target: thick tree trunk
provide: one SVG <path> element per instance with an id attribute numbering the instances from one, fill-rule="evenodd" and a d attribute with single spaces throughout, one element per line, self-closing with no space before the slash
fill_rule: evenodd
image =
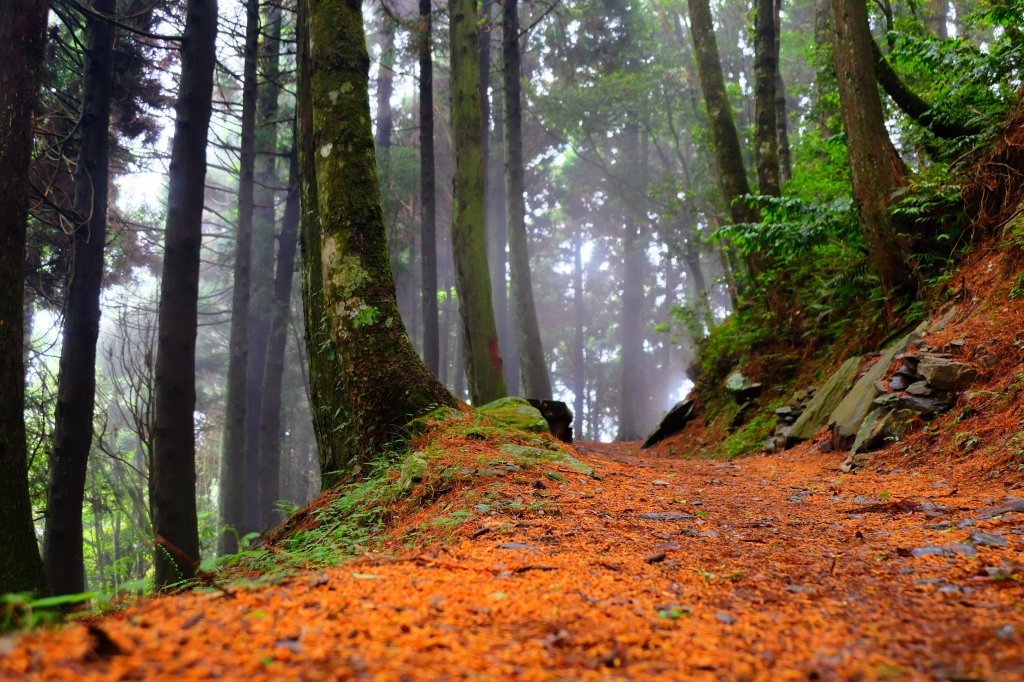
<path id="1" fill-rule="evenodd" d="M 421 300 L 423 320 L 423 355 L 426 366 L 436 375 L 440 375 L 440 351 L 438 299 L 436 212 L 436 188 L 434 127 L 432 43 L 432 11 L 431 0 L 419 0 L 420 21 L 418 37 L 420 114 L 420 155 L 421 267 Z"/>
<path id="2" fill-rule="evenodd" d="M 271 310 L 270 331 L 264 377 L 260 446 L 260 489 L 262 516 L 261 528 L 270 528 L 280 521 L 272 506 L 281 498 L 280 486 L 282 386 L 285 364 L 285 353 L 290 312 L 291 290 L 295 266 L 300 206 L 297 152 L 294 148 L 289 163 L 289 188 L 282 221 Z"/>
<path id="3" fill-rule="evenodd" d="M 721 189 L 734 224 L 757 222 L 757 213 L 741 198 L 750 193 L 739 140 L 725 87 L 723 73 L 708 0 L 688 0 L 691 36 L 693 40 L 699 78 L 711 128 L 711 133 Z M 747 258 L 747 266 L 755 277 L 763 268 L 758 253 Z"/>
<path id="4" fill-rule="evenodd" d="M 152 489 L 155 533 L 194 561 L 200 560 L 196 503 L 195 436 L 193 417 L 196 403 L 195 368 L 199 272 L 205 183 L 207 134 L 210 120 L 218 13 L 216 0 L 188 0 L 181 52 L 181 70 L 169 174 L 168 206 L 160 296 L 158 344 L 155 373 Z M 193 575 L 194 566 L 158 545 L 155 550 L 155 584 L 161 589 Z"/>
<path id="5" fill-rule="evenodd" d="M 269 339 L 271 310 L 265 302 L 272 300 L 276 213 L 277 158 L 279 99 L 281 88 L 280 64 L 282 12 L 280 4 L 270 3 L 265 11 L 263 36 L 258 55 L 262 76 L 257 98 L 257 118 L 254 213 L 253 221 L 251 294 L 254 304 L 250 306 L 249 335 L 249 354 L 247 360 L 247 383 L 249 388 L 246 409 L 245 509 L 243 530 L 247 533 L 260 530 L 260 495 L 259 488 L 260 418 L 262 411 L 265 361 Z"/>
<path id="6" fill-rule="evenodd" d="M 0 293 L 0 460 L 0 564 L 0 593 L 31 591 L 43 592 L 45 581 L 32 519 L 32 509 L 28 491 L 24 412 L 25 388 L 24 341 L 24 271 L 30 186 L 29 182 L 33 137 L 33 116 L 37 102 L 44 57 L 49 2 L 45 0 L 0 0 Z"/>
<path id="7" fill-rule="evenodd" d="M 346 402 L 349 412 L 347 422 L 333 425 L 351 442 L 354 453 L 362 464 L 400 436 L 409 420 L 427 412 L 432 406 L 458 404 L 419 359 L 406 334 L 397 307 L 380 202 L 369 107 L 368 59 L 360 4 L 351 0 L 309 0 L 309 75 L 312 94 L 313 135 L 323 271 L 324 301 L 341 373 L 341 392 L 335 399 Z"/>
<path id="8" fill-rule="evenodd" d="M 302 291 L 305 327 L 305 343 L 308 359 L 312 419 L 317 446 L 322 488 L 327 489 L 337 483 L 356 462 L 347 437 L 336 425 L 347 421 L 347 403 L 337 398 L 342 394 L 341 375 L 327 317 L 323 286 L 319 210 L 315 170 L 316 150 L 313 137 L 311 70 L 309 51 L 309 0 L 299 0 L 297 29 L 298 75 L 298 120 L 301 205 L 300 228 Z"/>
<path id="9" fill-rule="evenodd" d="M 924 21 L 930 32 L 934 34 L 938 39 L 945 40 L 948 36 L 947 23 L 949 19 L 949 15 L 948 10 L 949 4 L 948 0 L 924 0 L 923 4 L 925 10 Z"/>
<path id="10" fill-rule="evenodd" d="M 382 168 L 386 167 L 390 150 L 393 127 L 393 114 L 391 106 L 391 99 L 394 89 L 395 37 L 395 26 L 391 21 L 386 19 L 379 38 L 380 59 L 378 69 L 376 96 L 377 113 L 375 137 L 375 143 L 378 160 Z"/>
<path id="11" fill-rule="evenodd" d="M 755 82 L 754 86 L 757 157 L 757 167 L 759 190 L 762 195 L 779 196 L 781 184 L 777 122 L 777 87 L 779 78 L 777 29 L 776 0 L 755 0 L 755 62 L 754 66 Z"/>
<path id="12" fill-rule="evenodd" d="M 915 276 L 907 261 L 908 247 L 889 211 L 890 196 L 905 184 L 907 171 L 904 164 L 889 139 L 877 86 L 866 3 L 831 0 L 833 31 L 833 62 L 839 88 L 854 197 L 858 207 L 862 232 L 874 267 L 881 280 L 887 297 L 914 290 Z"/>
<path id="13" fill-rule="evenodd" d="M 776 100 L 776 125 L 779 154 L 780 178 L 783 183 L 788 182 L 792 177 L 792 157 L 788 131 L 787 104 L 787 98 L 785 80 L 783 74 L 780 51 L 782 30 L 781 17 L 781 10 L 782 0 L 774 0 L 774 12 L 776 20 L 775 40 L 776 38 L 775 54 L 778 61 L 777 67 Z"/>
<path id="14" fill-rule="evenodd" d="M 233 271 L 233 285 L 226 402 L 220 477 L 220 506 L 222 523 L 230 528 L 220 536 L 220 553 L 233 554 L 238 550 L 237 535 L 245 528 L 246 476 L 247 447 L 246 434 L 248 394 L 247 375 L 249 348 L 249 332 L 255 158 L 257 78 L 257 55 L 260 31 L 259 0 L 246 0 L 246 32 L 244 48 L 239 181 L 235 260 Z"/>
<path id="15" fill-rule="evenodd" d="M 544 400 L 552 399 L 551 383 L 542 345 L 532 287 L 527 236 L 525 222 L 523 154 L 518 7 L 518 0 L 505 0 L 503 16 L 503 42 L 505 121 L 506 132 L 505 139 L 506 158 L 505 163 L 506 186 L 512 309 L 517 331 L 524 394 L 529 397 Z"/>
<path id="16" fill-rule="evenodd" d="M 479 32 L 475 2 L 471 0 L 455 0 L 451 6 L 451 106 L 456 168 L 453 189 L 452 245 L 464 345 L 464 356 L 471 399 L 474 405 L 481 405 L 506 395 L 491 293 L 484 224 L 484 168 L 481 138 L 482 120 L 479 59 Z"/>
<path id="17" fill-rule="evenodd" d="M 114 29 L 110 22 L 86 14 L 87 38 L 78 160 L 75 174 L 74 209 L 76 224 L 72 239 L 72 254 L 65 294 L 63 342 L 59 364 L 58 390 L 47 496 L 47 521 L 45 530 L 43 561 L 49 586 L 54 594 L 73 594 L 85 591 L 85 572 L 83 556 L 83 504 L 89 453 L 92 445 L 96 378 L 96 346 L 99 332 L 101 284 L 104 266 L 103 257 L 107 230 L 109 129 L 113 81 Z M 91 6 L 96 12 L 111 16 L 115 10 L 115 0 L 94 0 Z"/>

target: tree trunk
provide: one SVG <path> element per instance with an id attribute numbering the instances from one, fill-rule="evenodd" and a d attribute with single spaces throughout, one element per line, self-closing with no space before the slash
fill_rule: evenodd
<path id="1" fill-rule="evenodd" d="M 501 358 L 493 308 L 484 227 L 484 166 L 481 136 L 482 120 L 479 59 L 479 31 L 475 2 L 471 0 L 454 0 L 451 6 L 451 107 L 456 166 L 453 190 L 452 246 L 464 344 L 464 356 L 471 400 L 478 406 L 506 395 Z"/>
<path id="2" fill-rule="evenodd" d="M 79 122 L 79 153 L 75 175 L 74 202 L 75 228 L 72 237 L 72 253 L 65 293 L 63 344 L 61 349 L 52 452 L 47 493 L 47 520 L 44 537 L 43 561 L 49 586 L 54 594 L 73 594 L 85 591 L 85 572 L 83 556 L 83 503 L 89 454 L 92 444 L 96 378 L 96 349 L 100 319 L 100 295 L 104 265 L 103 258 L 107 227 L 108 181 L 108 149 L 114 53 L 114 29 L 111 22 L 86 14 L 87 44 L 81 118 Z M 100 14 L 111 15 L 115 13 L 115 0 L 94 0 L 90 7 Z"/>
<path id="3" fill-rule="evenodd" d="M 757 167 L 759 190 L 762 195 L 779 196 L 781 186 L 777 121 L 777 87 L 779 76 L 776 0 L 755 0 L 755 83 L 754 87 L 757 155 Z"/>
<path id="4" fill-rule="evenodd" d="M 889 211 L 889 202 L 893 192 L 905 184 L 907 171 L 904 164 L 889 139 L 877 86 L 866 3 L 831 0 L 833 31 L 833 62 L 837 78 L 847 145 L 854 199 L 857 203 L 862 232 L 873 264 L 888 298 L 914 290 L 914 272 L 908 264 L 908 247 Z"/>
<path id="5" fill-rule="evenodd" d="M 276 209 L 278 118 L 279 114 L 281 33 L 282 11 L 279 3 L 270 3 L 265 12 L 263 38 L 258 55 L 262 77 L 257 96 L 257 117 L 254 214 L 253 222 L 251 296 L 255 304 L 250 306 L 249 333 L 249 354 L 247 360 L 247 383 L 249 387 L 246 406 L 245 523 L 242 529 L 246 533 L 260 530 L 260 495 L 259 488 L 260 418 L 262 411 L 265 361 L 269 339 L 271 310 L 265 303 L 272 299 Z"/>
<path id="6" fill-rule="evenodd" d="M 517 0 L 505 0 L 503 16 L 503 48 L 505 112 L 506 186 L 512 309 L 517 331 L 524 394 L 529 397 L 544 400 L 552 399 L 551 383 L 542 345 L 532 287 L 525 219 L 521 95 L 518 6 Z"/>
<path id="7" fill-rule="evenodd" d="M 237 535 L 245 528 L 246 476 L 245 470 L 247 458 L 246 430 L 248 393 L 247 374 L 249 347 L 249 331 L 255 160 L 257 76 L 257 53 L 260 33 L 259 0 L 246 0 L 246 22 L 242 98 L 240 163 L 235 261 L 233 271 L 233 285 L 226 402 L 220 480 L 220 506 L 222 523 L 229 527 L 220 537 L 220 553 L 233 554 L 238 550 Z"/>
<path id="8" fill-rule="evenodd" d="M 580 440 L 584 439 L 584 404 L 586 392 L 585 351 L 584 323 L 585 319 L 584 282 L 584 272 L 582 258 L 583 241 L 582 228 L 578 226 L 574 235 L 573 309 L 574 325 L 573 354 L 574 427 L 574 440 Z"/>
<path id="9" fill-rule="evenodd" d="M 33 120 L 43 68 L 49 2 L 45 0 L 0 0 L 0 293 L 0 397 L 0 506 L 0 593 L 31 591 L 43 592 L 45 580 L 32 520 L 32 509 L 28 489 L 24 412 L 25 390 L 24 337 L 24 271 L 30 186 L 29 182 L 33 140 Z"/>
<path id="10" fill-rule="evenodd" d="M 160 296 L 157 355 L 155 372 L 152 491 L 153 489 L 154 532 L 194 561 L 200 560 L 196 503 L 195 434 L 193 418 L 196 400 L 195 370 L 198 288 L 206 166 L 206 143 L 210 117 L 218 14 L 216 0 L 188 0 L 181 52 L 181 69 L 169 174 L 168 205 Z M 194 566 L 158 545 L 155 550 L 155 583 L 159 589 L 193 576 Z"/>
<path id="11" fill-rule="evenodd" d="M 395 53 L 395 25 L 386 18 L 379 38 L 380 58 L 378 70 L 376 94 L 377 114 L 375 137 L 375 143 L 378 160 L 382 168 L 386 167 L 390 150 L 393 127 L 393 113 L 391 107 L 391 98 L 393 93 Z"/>
<path id="12" fill-rule="evenodd" d="M 349 440 L 359 463 L 364 463 L 401 435 L 408 420 L 422 415 L 434 406 L 458 404 L 419 359 L 408 338 L 398 312 L 381 209 L 369 107 L 368 59 L 360 4 L 347 0 L 309 0 L 309 73 L 312 95 L 313 135 L 323 271 L 324 301 L 341 372 L 341 391 L 336 400 L 347 402 L 349 413 L 346 423 L 333 425 Z"/>
<path id="13" fill-rule="evenodd" d="M 282 387 L 290 303 L 298 234 L 299 212 L 298 166 L 297 153 L 294 147 L 289 162 L 289 188 L 282 221 L 271 310 L 270 331 L 264 377 L 260 446 L 260 493 L 262 504 L 262 528 L 272 528 L 280 520 L 274 512 L 274 504 L 281 499 L 280 486 Z"/>
<path id="14" fill-rule="evenodd" d="M 948 36 L 947 24 L 949 17 L 948 10 L 949 0 L 924 0 L 923 4 L 925 11 L 924 21 L 929 31 L 941 40 L 945 40 Z"/>
<path id="15" fill-rule="evenodd" d="M 434 127 L 432 43 L 432 11 L 431 0 L 419 0 L 420 23 L 418 35 L 420 118 L 421 278 L 421 298 L 423 321 L 423 355 L 426 366 L 436 375 L 440 375 L 439 331 L 436 217 L 436 188 Z"/>
<path id="16" fill-rule="evenodd" d="M 750 193 L 739 140 L 725 87 L 723 73 L 708 0 L 688 0 L 691 36 L 693 40 L 698 73 L 711 128 L 711 133 L 721 189 L 734 224 L 757 222 L 757 215 L 742 198 Z M 747 258 L 747 266 L 755 277 L 763 268 L 757 254 Z"/>
<path id="17" fill-rule="evenodd" d="M 348 420 L 347 404 L 338 398 L 342 390 L 341 375 L 327 317 L 323 286 L 319 210 L 315 170 L 316 151 L 313 136 L 311 73 L 309 49 L 309 0 L 300 0 L 297 26 L 298 46 L 298 119 L 301 202 L 300 237 L 302 269 L 302 293 L 305 327 L 305 343 L 308 359 L 312 419 L 317 446 L 322 488 L 328 489 L 338 482 L 355 462 L 345 435 L 336 425 Z"/>
<path id="18" fill-rule="evenodd" d="M 782 183 L 788 182 L 792 177 L 792 158 L 788 132 L 787 99 L 785 81 L 783 75 L 780 49 L 782 29 L 781 18 L 781 10 L 782 0 L 774 0 L 774 14 L 776 19 L 775 36 L 776 43 L 775 54 L 777 61 L 776 104 L 776 125 L 779 155 L 780 177 Z"/>

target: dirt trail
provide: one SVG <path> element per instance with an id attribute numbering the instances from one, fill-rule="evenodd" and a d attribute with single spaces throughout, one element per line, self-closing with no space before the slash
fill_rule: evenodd
<path id="1" fill-rule="evenodd" d="M 879 679 L 1024 680 L 1024 512 L 979 512 L 1009 502 L 1001 484 L 955 480 L 955 470 L 838 474 L 841 455 L 798 451 L 725 463 L 632 455 L 636 445 L 583 444 L 581 459 L 595 468 L 601 481 L 559 468 L 551 476 L 525 471 L 502 480 L 508 494 L 523 496 L 535 512 L 516 518 L 483 516 L 464 524 L 454 542 L 434 551 L 388 559 L 367 558 L 329 571 L 302 574 L 258 590 L 198 593 L 146 601 L 92 623 L 0 641 L 0 679 L 547 680 L 621 679 L 694 680 Z"/>

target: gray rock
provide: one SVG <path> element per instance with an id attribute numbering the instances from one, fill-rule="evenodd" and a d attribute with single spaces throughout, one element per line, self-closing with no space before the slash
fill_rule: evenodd
<path id="1" fill-rule="evenodd" d="M 817 430 L 826 423 L 829 417 L 849 390 L 860 369 L 861 360 L 858 356 L 847 359 L 828 380 L 822 388 L 815 392 L 814 396 L 807 404 L 803 412 L 792 426 L 787 436 L 787 446 L 812 438 Z"/>
<path id="2" fill-rule="evenodd" d="M 723 612 L 716 612 L 715 617 L 718 621 L 728 625 L 734 624 L 737 620 L 732 616 Z"/>
<path id="3" fill-rule="evenodd" d="M 837 449 L 847 449 L 854 441 L 864 419 L 873 408 L 872 402 L 879 395 L 874 383 L 884 378 L 897 355 L 905 351 L 910 344 L 918 339 L 927 326 L 925 321 L 914 330 L 889 347 L 879 360 L 866 372 L 837 406 L 827 420 L 832 430 L 833 442 Z"/>
<path id="4" fill-rule="evenodd" d="M 683 430 L 688 423 L 695 415 L 695 403 L 693 399 L 688 399 L 679 402 L 667 413 L 658 426 L 647 438 L 640 449 L 649 448 L 668 437 Z"/>
<path id="5" fill-rule="evenodd" d="M 982 519 L 986 519 L 1001 515 L 1008 513 L 1024 513 L 1024 499 L 1011 499 L 996 507 L 979 510 L 979 515 Z"/>
<path id="6" fill-rule="evenodd" d="M 652 512 L 650 513 L 643 513 L 638 515 L 638 518 L 647 520 L 664 521 L 691 520 L 695 518 L 694 516 L 687 514 L 675 512 Z"/>
<path id="7" fill-rule="evenodd" d="M 885 447 L 891 442 L 898 440 L 911 431 L 914 413 L 907 410 L 898 410 L 888 411 L 884 408 L 877 408 L 865 418 L 851 448 L 851 454 L 840 468 L 846 472 L 865 466 L 870 459 L 866 454 Z"/>
<path id="8" fill-rule="evenodd" d="M 913 557 L 936 556 L 950 557 L 954 556 L 963 555 L 969 556 L 977 553 L 976 549 L 969 545 L 959 543 L 955 543 L 947 546 L 926 546 L 913 549 L 910 553 Z"/>
<path id="9" fill-rule="evenodd" d="M 969 387 L 977 378 L 977 370 L 972 366 L 968 364 L 934 356 L 923 356 L 918 365 L 918 373 L 925 379 L 929 386 L 943 391 L 962 391 Z"/>
<path id="10" fill-rule="evenodd" d="M 910 395 L 927 397 L 934 394 L 935 390 L 929 387 L 926 381 L 918 381 L 907 386 L 906 391 Z"/>
<path id="11" fill-rule="evenodd" d="M 977 522 L 974 519 L 966 518 L 957 522 L 956 527 L 957 529 L 961 529 L 969 527 L 975 526 Z"/>
<path id="12" fill-rule="evenodd" d="M 736 370 L 726 378 L 725 386 L 728 391 L 733 394 L 736 401 L 740 403 L 744 403 L 757 397 L 762 391 L 762 384 L 752 382 L 738 370 Z"/>
<path id="13" fill-rule="evenodd" d="M 967 541 L 977 546 L 1006 547 L 1008 543 L 1006 539 L 998 535 L 979 531 L 972 534 Z"/>
<path id="14" fill-rule="evenodd" d="M 911 381 L 908 377 L 901 373 L 898 373 L 888 380 L 888 389 L 891 391 L 900 391 L 905 390 Z"/>
<path id="15" fill-rule="evenodd" d="M 906 394 L 898 396 L 894 402 L 896 406 L 905 410 L 909 410 L 917 413 L 923 418 L 928 419 L 945 412 L 952 408 L 952 403 L 937 397 L 928 397 Z"/>

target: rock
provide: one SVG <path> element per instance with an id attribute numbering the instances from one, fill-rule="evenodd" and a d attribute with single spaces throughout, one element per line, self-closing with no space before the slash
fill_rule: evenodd
<path id="1" fill-rule="evenodd" d="M 526 431 L 536 433 L 552 433 L 548 423 L 540 411 L 523 398 L 511 396 L 502 398 L 482 406 L 478 410 L 487 416 L 495 420 Z"/>
<path id="2" fill-rule="evenodd" d="M 898 440 L 910 432 L 915 414 L 907 410 L 898 410 L 888 411 L 884 408 L 878 408 L 865 418 L 852 446 L 850 455 L 840 468 L 843 472 L 848 472 L 866 465 L 870 459 L 866 454 L 882 448 L 894 440 Z"/>
<path id="3" fill-rule="evenodd" d="M 718 621 L 724 624 L 729 625 L 734 624 L 737 620 L 732 616 L 723 612 L 716 612 L 715 617 Z"/>
<path id="4" fill-rule="evenodd" d="M 1013 498 L 998 506 L 991 508 L 979 510 L 979 516 L 983 519 L 987 519 L 1008 513 L 1024 513 L 1024 499 Z"/>
<path id="5" fill-rule="evenodd" d="M 930 387 L 946 391 L 962 391 L 969 387 L 977 378 L 977 370 L 972 366 L 964 363 L 933 356 L 923 356 L 918 365 L 918 372 L 924 379 Z"/>
<path id="6" fill-rule="evenodd" d="M 665 487 L 670 485 L 671 484 L 667 481 L 658 479 L 652 481 L 652 485 Z"/>
<path id="7" fill-rule="evenodd" d="M 874 382 L 883 378 L 897 355 L 904 352 L 909 345 L 918 339 L 927 327 L 927 321 L 889 347 L 878 361 L 866 372 L 837 406 L 827 420 L 831 428 L 833 444 L 836 449 L 846 449 L 853 443 L 864 419 L 872 409 L 872 403 L 878 395 Z"/>
<path id="8" fill-rule="evenodd" d="M 540 549 L 535 546 L 518 542 L 504 542 L 497 545 L 497 547 L 501 549 L 518 550 L 535 550 Z"/>
<path id="9" fill-rule="evenodd" d="M 679 402 L 667 413 L 658 426 L 647 438 L 642 445 L 641 449 L 649 448 L 668 437 L 681 431 L 695 415 L 695 402 L 692 398 Z"/>
<path id="10" fill-rule="evenodd" d="M 965 541 L 977 546 L 1006 547 L 1008 543 L 1006 539 L 998 535 L 979 531 L 974 533 Z"/>
<path id="11" fill-rule="evenodd" d="M 1005 624 L 998 628 L 997 629 L 995 635 L 999 640 L 1013 640 L 1016 630 L 1014 624 Z"/>
<path id="12" fill-rule="evenodd" d="M 905 394 L 897 396 L 893 401 L 892 404 L 904 410 L 909 410 L 919 414 L 922 418 L 929 419 L 947 411 L 952 408 L 952 403 L 938 397 L 927 397 L 916 395 Z"/>
<path id="13" fill-rule="evenodd" d="M 906 391 L 910 395 L 927 397 L 932 395 L 935 393 L 934 389 L 930 388 L 926 381 L 918 381 L 907 386 Z"/>
<path id="14" fill-rule="evenodd" d="M 901 391 L 906 389 L 912 381 L 913 377 L 908 377 L 902 373 L 899 372 L 888 380 L 888 389 L 891 391 Z"/>
<path id="15" fill-rule="evenodd" d="M 666 558 L 667 554 L 664 552 L 659 552 L 645 558 L 645 563 L 651 564 L 663 562 Z"/>
<path id="16" fill-rule="evenodd" d="M 741 404 L 757 398 L 760 394 L 763 388 L 762 384 L 751 382 L 737 369 L 726 379 L 725 386 L 728 391 L 733 394 L 736 401 Z"/>
<path id="17" fill-rule="evenodd" d="M 847 359 L 828 380 L 822 388 L 815 392 L 814 396 L 806 406 L 803 412 L 790 429 L 786 438 L 786 445 L 790 446 L 798 442 L 810 439 L 819 428 L 825 424 L 828 418 L 850 388 L 860 368 L 861 361 L 859 356 Z"/>
<path id="18" fill-rule="evenodd" d="M 969 545 L 958 543 L 946 546 L 926 546 L 913 549 L 910 553 L 912 557 L 937 556 L 948 557 L 962 555 L 973 555 L 977 553 L 976 549 Z"/>
<path id="19" fill-rule="evenodd" d="M 974 519 L 966 518 L 957 522 L 956 527 L 957 529 L 961 529 L 969 527 L 975 526 L 977 522 Z"/>
<path id="20" fill-rule="evenodd" d="M 789 405 L 785 405 L 775 410 L 775 414 L 780 417 L 785 417 L 790 415 L 794 412 L 794 408 Z"/>
<path id="21" fill-rule="evenodd" d="M 695 517 L 691 515 L 677 512 L 652 512 L 650 513 L 643 513 L 638 515 L 638 518 L 648 520 L 665 521 L 688 520 L 693 520 Z"/>
<path id="22" fill-rule="evenodd" d="M 703 537 L 714 538 L 720 537 L 720 533 L 716 531 L 707 531 L 699 533 L 699 537 Z"/>
<path id="23" fill-rule="evenodd" d="M 573 443 L 573 438 L 571 425 L 573 421 L 573 415 L 565 402 L 561 401 L 527 398 L 530 405 L 537 409 L 545 419 L 553 436 L 565 443 Z"/>

